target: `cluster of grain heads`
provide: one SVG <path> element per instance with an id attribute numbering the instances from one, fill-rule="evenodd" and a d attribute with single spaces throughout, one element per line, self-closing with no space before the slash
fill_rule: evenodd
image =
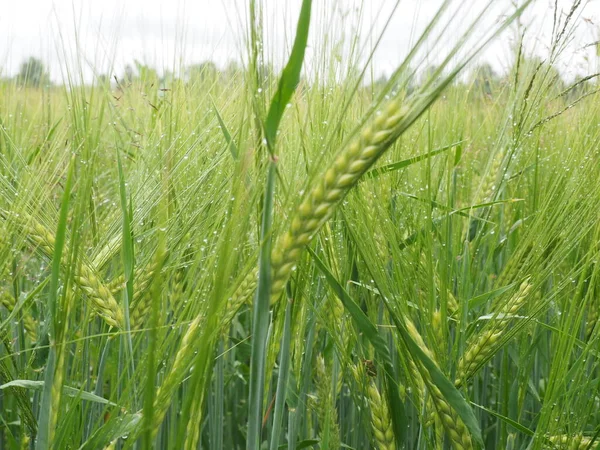
<path id="1" fill-rule="evenodd" d="M 389 412 L 387 404 L 381 395 L 379 390 L 373 381 L 368 386 L 367 390 L 372 417 L 373 432 L 379 449 L 382 450 L 395 450 L 395 444 L 392 421 Z"/>
<path id="2" fill-rule="evenodd" d="M 364 206 L 363 213 L 366 217 L 364 218 L 371 224 L 375 224 L 379 221 L 378 212 L 378 203 L 385 205 L 387 204 L 387 199 L 379 197 L 371 191 L 367 191 L 367 189 L 363 189 L 361 193 L 362 206 Z M 373 236 L 372 236 L 377 250 L 377 254 L 381 257 L 383 261 L 387 261 L 390 257 L 387 237 L 379 225 L 372 228 Z"/>
<path id="3" fill-rule="evenodd" d="M 113 279 L 106 283 L 106 286 L 114 297 L 116 295 L 120 292 L 125 288 L 125 279 L 124 275 L 121 274 Z M 136 271 L 138 270 L 136 267 Z"/>
<path id="4" fill-rule="evenodd" d="M 455 450 L 469 450 L 474 448 L 473 441 L 465 424 L 458 414 L 449 404 L 440 390 L 433 383 L 428 374 L 423 376 L 436 411 L 438 416 L 436 420 L 440 421 L 447 435 L 452 446 Z"/>
<path id="5" fill-rule="evenodd" d="M 512 257 L 511 257 L 509 261 L 498 278 L 496 282 L 498 286 L 502 286 L 510 283 L 517 279 L 520 273 L 531 254 L 534 246 L 530 243 Z"/>
<path id="6" fill-rule="evenodd" d="M 171 311 L 177 311 L 179 308 L 180 302 L 186 290 L 186 281 L 185 279 L 186 273 L 185 269 L 175 269 L 170 279 L 169 298 L 168 297 L 169 305 Z"/>
<path id="7" fill-rule="evenodd" d="M 433 339 L 435 344 L 434 347 L 436 351 L 437 360 L 443 363 L 446 357 L 447 351 L 445 340 L 445 325 L 442 318 L 442 314 L 440 310 L 436 309 L 432 314 L 431 325 L 433 333 L 432 332 Z"/>
<path id="8" fill-rule="evenodd" d="M 478 334 L 471 340 L 462 356 L 459 360 L 456 380 L 455 385 L 460 386 L 476 372 L 482 364 L 490 358 L 497 350 L 497 346 L 509 326 L 508 320 L 518 312 L 524 304 L 532 287 L 528 279 L 522 282 L 518 290 L 501 309 L 489 327 Z"/>
<path id="9" fill-rule="evenodd" d="M 334 212 L 336 206 L 361 177 L 376 161 L 397 137 L 397 129 L 410 108 L 397 99 L 390 102 L 387 106 L 359 136 L 343 149 L 323 175 L 317 178 L 314 185 L 305 196 L 293 217 L 290 228 L 275 244 L 271 260 L 272 269 L 271 286 L 271 303 L 278 300 L 299 258 L 303 248 L 308 244 L 320 228 Z"/>
<path id="10" fill-rule="evenodd" d="M 481 193 L 477 203 L 490 202 L 494 200 L 498 189 L 499 174 L 501 170 L 504 157 L 504 151 L 498 150 L 492 157 L 492 159 L 488 169 L 483 175 L 479 192 Z"/>
<path id="11" fill-rule="evenodd" d="M 130 305 L 130 321 L 132 330 L 143 326 L 144 319 L 147 315 L 151 306 L 151 296 L 149 292 L 149 288 L 153 278 L 159 274 L 169 254 L 157 251 L 147 266 L 137 266 L 134 271 L 134 284 L 133 289 L 134 295 L 133 300 Z M 125 276 L 121 274 L 106 284 L 106 286 L 113 296 L 124 290 L 126 286 Z M 176 272 L 176 276 L 179 276 L 180 272 Z M 176 288 L 172 290 L 178 292 Z"/>
<path id="12" fill-rule="evenodd" d="M 447 286 L 444 290 L 444 284 L 442 280 L 438 271 L 434 269 L 434 278 L 436 290 L 440 298 L 444 298 L 445 293 L 446 305 L 446 309 L 448 316 L 454 316 L 458 311 L 459 307 L 458 302 L 455 297 L 451 290 Z M 421 254 L 420 261 L 422 268 L 423 273 L 427 273 L 428 267 L 428 263 L 425 254 Z"/>
<path id="13" fill-rule="evenodd" d="M 65 373 L 65 359 L 66 347 L 63 341 L 57 345 L 57 356 L 55 370 L 51 390 L 52 391 L 51 398 L 52 405 L 50 408 L 50 412 L 48 420 L 49 437 L 48 438 L 49 442 L 53 442 L 59 415 L 62 392 Z"/>

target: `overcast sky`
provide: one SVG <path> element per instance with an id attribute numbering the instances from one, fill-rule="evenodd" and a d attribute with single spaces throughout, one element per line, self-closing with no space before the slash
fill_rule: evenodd
<path id="1" fill-rule="evenodd" d="M 86 79 L 92 79 L 94 70 L 98 73 L 122 74 L 124 66 L 136 59 L 159 69 L 159 73 L 210 59 L 222 67 L 232 60 L 239 60 L 243 53 L 244 26 L 247 15 L 247 0 L 0 0 L 0 76 L 14 75 L 24 59 L 31 55 L 41 58 L 50 68 L 52 80 L 59 81 L 64 77 L 65 62 L 74 68 L 74 61 L 79 61 Z M 374 74 L 389 73 L 398 65 L 417 32 L 424 26 L 440 4 L 440 0 L 404 0 L 391 16 L 396 0 L 367 0 L 360 11 L 361 0 L 314 0 L 311 34 L 307 58 L 314 68 L 320 65 L 320 55 L 339 55 L 345 58 L 340 41 L 348 42 L 358 34 L 363 37 L 359 44 L 364 61 L 372 43 L 380 34 L 387 20 L 392 18 L 374 56 Z M 590 0 L 577 20 L 578 28 L 560 63 L 560 69 L 567 78 L 577 73 L 589 73 L 598 67 L 595 49 L 584 45 L 598 40 L 600 25 L 600 0 Z M 263 2 L 265 10 L 265 45 L 267 54 L 276 64 L 281 62 L 289 48 L 301 0 L 267 0 Z M 545 57 L 550 40 L 554 0 L 535 0 L 521 22 L 529 29 L 528 48 Z M 483 57 L 500 70 L 511 64 L 510 44 L 515 34 L 513 28 L 487 49 Z M 495 0 L 493 12 L 487 16 L 490 25 L 509 8 L 512 0 Z M 559 0 L 559 10 L 566 12 L 571 8 L 572 1 Z M 460 20 L 455 22 L 458 31 L 465 24 Z M 480 5 L 484 0 L 474 0 L 473 5 Z"/>

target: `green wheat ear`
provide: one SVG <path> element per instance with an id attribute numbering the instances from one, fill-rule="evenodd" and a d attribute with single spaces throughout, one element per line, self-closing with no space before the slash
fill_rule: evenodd
<path id="1" fill-rule="evenodd" d="M 78 270 L 73 279 L 78 288 L 86 295 L 91 302 L 92 306 L 98 315 L 103 318 L 106 323 L 113 327 L 120 329 L 124 329 L 124 315 L 121 307 L 93 268 L 83 260 Z M 55 243 L 55 236 L 43 224 L 39 222 L 33 217 L 23 213 L 19 216 L 11 213 L 4 213 L 5 216 L 13 218 L 31 243 L 43 254 L 50 259 L 53 255 Z M 63 263 L 67 264 L 66 259 Z"/>
<path id="2" fill-rule="evenodd" d="M 387 106 L 358 137 L 353 140 L 337 157 L 323 175 L 317 178 L 315 183 L 299 206 L 292 220 L 290 229 L 276 243 L 271 261 L 272 271 L 271 302 L 273 303 L 278 300 L 295 266 L 304 246 L 308 244 L 319 229 L 332 215 L 336 206 L 363 175 L 391 145 L 401 132 L 399 127 L 410 108 L 397 99 L 390 102 Z"/>

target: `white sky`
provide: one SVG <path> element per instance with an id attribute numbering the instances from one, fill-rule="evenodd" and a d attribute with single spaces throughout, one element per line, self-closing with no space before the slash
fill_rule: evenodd
<path id="1" fill-rule="evenodd" d="M 92 67 L 99 73 L 122 74 L 124 66 L 135 59 L 155 67 L 161 72 L 210 59 L 222 67 L 243 55 L 243 25 L 246 21 L 247 0 L 0 0 L 0 76 L 15 75 L 22 61 L 31 55 L 42 58 L 49 68 L 54 82 L 63 79 L 65 62 L 72 68 L 80 61 L 84 80 L 92 79 Z M 332 54 L 335 44 L 344 38 L 347 44 L 357 33 L 363 37 L 359 47 L 366 50 L 379 34 L 395 4 L 395 0 L 314 0 L 310 42 L 307 57 L 309 65 L 319 66 L 319 55 Z M 440 0 L 402 0 L 373 58 L 374 74 L 389 73 L 398 65 L 415 35 L 424 25 L 440 4 Z M 600 0 L 589 0 L 580 16 L 576 33 L 560 64 L 560 69 L 566 77 L 594 71 L 599 65 L 594 48 L 584 46 L 599 39 L 600 21 Z M 265 0 L 265 44 L 268 55 L 279 65 L 290 47 L 301 0 Z M 529 28 L 528 46 L 541 56 L 545 56 L 551 30 L 554 0 L 535 0 L 521 23 Z M 500 70 L 511 65 L 510 46 L 515 34 L 514 28 L 487 49 L 483 57 Z M 512 0 L 496 0 L 489 20 L 494 21 L 509 4 Z M 568 12 L 573 1 L 559 0 L 559 11 Z M 363 3 L 362 23 L 358 23 L 358 6 Z M 459 20 L 453 24 L 459 27 L 464 23 Z M 474 5 L 481 4 L 482 0 L 473 0 Z M 363 50 L 363 61 L 368 52 Z"/>

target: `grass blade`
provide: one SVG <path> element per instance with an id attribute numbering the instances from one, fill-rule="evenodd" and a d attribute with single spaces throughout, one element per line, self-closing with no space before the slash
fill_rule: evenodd
<path id="1" fill-rule="evenodd" d="M 375 178 L 392 171 L 397 171 L 419 162 L 435 156 L 451 149 L 464 143 L 466 141 L 458 141 L 440 148 L 407 159 L 392 163 L 373 169 L 372 169 L 365 173 L 364 178 L 365 179 Z"/>
<path id="2" fill-rule="evenodd" d="M 62 388 L 63 393 L 71 397 L 106 405 L 117 406 L 116 404 L 104 398 L 90 392 L 83 391 L 72 387 L 63 385 Z M 45 385 L 45 381 L 27 380 L 13 380 L 0 386 L 0 390 L 12 387 L 16 387 L 34 390 L 42 390 Z"/>
<path id="3" fill-rule="evenodd" d="M 127 196 L 125 178 L 119 153 L 117 151 L 117 157 L 119 181 L 120 202 L 122 218 L 122 258 L 124 270 L 125 284 L 125 288 L 123 291 L 123 307 L 125 319 L 125 334 L 121 336 L 123 337 L 126 350 L 126 356 L 129 361 L 127 368 L 130 372 L 130 378 L 135 372 L 135 366 L 129 316 L 130 302 L 133 298 L 134 268 L 134 256 L 133 237 L 131 229 L 131 218 L 127 202 Z M 134 388 L 133 392 L 134 404 L 136 404 L 136 393 Z"/>
<path id="4" fill-rule="evenodd" d="M 235 142 L 231 135 L 218 110 L 213 101 L 212 104 L 214 111 L 227 144 L 230 151 L 234 160 L 237 160 L 239 156 L 239 151 Z"/>
<path id="5" fill-rule="evenodd" d="M 291 54 L 281 76 L 277 90 L 272 99 L 265 124 L 265 137 L 269 148 L 273 151 L 276 138 L 276 134 L 282 117 L 288 103 L 300 80 L 300 75 L 309 33 L 312 0 L 303 0 L 297 26 L 295 38 Z"/>

